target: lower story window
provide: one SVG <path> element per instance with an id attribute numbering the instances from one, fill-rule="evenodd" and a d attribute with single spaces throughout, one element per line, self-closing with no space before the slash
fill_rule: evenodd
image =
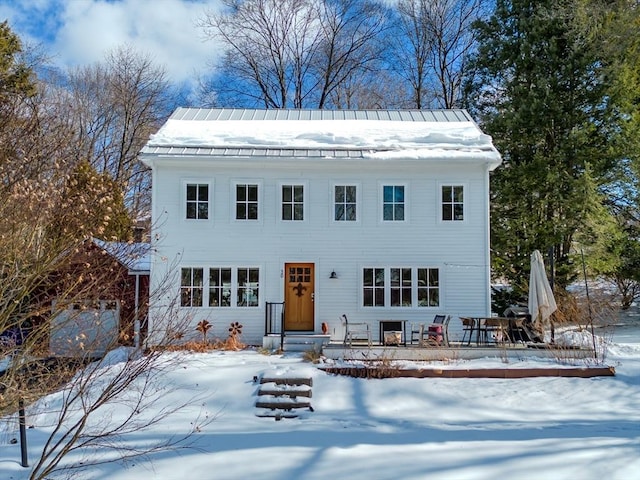
<path id="1" fill-rule="evenodd" d="M 440 305 L 439 270 L 436 268 L 418 268 L 418 307 L 436 307 Z"/>
<path id="2" fill-rule="evenodd" d="M 237 306 L 240 307 L 254 307 L 259 305 L 259 269 L 255 268 L 238 268 Z"/>
<path id="3" fill-rule="evenodd" d="M 411 268 L 390 268 L 390 306 L 396 306 L 411 307 L 412 303 L 412 281 Z"/>
<path id="4" fill-rule="evenodd" d="M 365 268 L 363 271 L 363 302 L 364 306 L 385 306 L 385 277 L 383 268 Z"/>
<path id="5" fill-rule="evenodd" d="M 204 290 L 203 268 L 181 268 L 181 279 L 180 298 L 181 306 L 201 307 L 203 304 L 203 288 Z"/>
<path id="6" fill-rule="evenodd" d="M 259 306 L 259 285 L 260 269 L 256 267 L 242 267 L 238 268 L 224 267 L 211 267 L 206 277 L 204 268 L 185 267 L 181 269 L 180 288 L 180 305 L 184 307 L 255 307 Z"/>
<path id="7" fill-rule="evenodd" d="M 232 270 L 229 268 L 211 268 L 209 271 L 209 306 L 214 307 L 231 307 L 232 278 Z"/>
<path id="8" fill-rule="evenodd" d="M 362 280 L 362 306 L 367 307 L 403 307 L 407 308 L 420 307 L 440 307 L 440 281 L 438 268 L 408 267 L 387 267 L 385 268 L 364 268 Z"/>

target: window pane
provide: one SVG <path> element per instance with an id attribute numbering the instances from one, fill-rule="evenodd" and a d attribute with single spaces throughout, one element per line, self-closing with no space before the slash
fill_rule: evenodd
<path id="1" fill-rule="evenodd" d="M 303 186 L 295 186 L 294 189 L 294 201 L 297 202 L 303 202 L 304 198 Z"/>
<path id="2" fill-rule="evenodd" d="M 206 203 L 199 203 L 198 206 L 198 218 L 201 219 L 208 219 L 208 204 Z"/>
<path id="3" fill-rule="evenodd" d="M 344 205 L 340 204 L 336 204 L 335 207 L 335 220 L 344 220 L 345 218 L 345 209 Z"/>
<path id="4" fill-rule="evenodd" d="M 452 205 L 450 204 L 443 204 L 442 207 L 442 216 L 443 220 L 452 220 L 453 218 L 452 209 Z"/>
<path id="5" fill-rule="evenodd" d="M 255 220 L 258 218 L 258 207 L 257 203 L 252 203 L 248 205 L 248 219 Z"/>
<path id="6" fill-rule="evenodd" d="M 283 204 L 282 207 L 282 219 L 285 220 L 291 220 L 292 218 L 292 205 L 290 204 Z"/>
<path id="7" fill-rule="evenodd" d="M 236 219 L 245 219 L 247 218 L 246 209 L 246 204 L 242 203 L 240 203 L 236 205 Z"/>
<path id="8" fill-rule="evenodd" d="M 205 271 L 201 268 L 197 268 L 193 269 L 193 285 L 199 287 L 203 286 L 203 271 Z"/>
<path id="9" fill-rule="evenodd" d="M 187 200 L 195 201 L 197 197 L 197 189 L 196 185 L 187 185 Z"/>
<path id="10" fill-rule="evenodd" d="M 256 185 L 248 185 L 248 200 L 250 201 L 257 202 L 258 198 L 258 186 Z"/>
<path id="11" fill-rule="evenodd" d="M 196 203 L 192 202 L 188 202 L 186 206 L 186 218 L 191 219 L 195 219 L 196 217 Z"/>
<path id="12" fill-rule="evenodd" d="M 455 204 L 454 207 L 454 219 L 457 220 L 463 220 L 464 215 L 463 212 L 464 209 L 462 204 Z"/>
<path id="13" fill-rule="evenodd" d="M 335 186 L 334 189 L 335 201 L 341 203 L 345 201 L 345 187 L 341 186 Z"/>
<path id="14" fill-rule="evenodd" d="M 392 202 L 393 200 L 393 187 L 391 186 L 384 186 L 383 189 L 383 201 L 386 202 Z"/>
<path id="15" fill-rule="evenodd" d="M 208 201 L 208 185 L 204 184 L 206 185 L 199 185 L 198 188 L 198 200 L 203 201 Z"/>
<path id="16" fill-rule="evenodd" d="M 282 189 L 282 198 L 284 202 L 291 202 L 292 200 L 292 187 L 290 186 L 283 186 Z"/>
<path id="17" fill-rule="evenodd" d="M 236 197 L 238 201 L 246 201 L 247 199 L 246 186 L 244 185 L 237 185 L 236 190 Z"/>
<path id="18" fill-rule="evenodd" d="M 374 296 L 373 294 L 374 290 L 372 289 L 365 289 L 363 293 L 363 305 L 366 306 L 374 306 Z"/>
<path id="19" fill-rule="evenodd" d="M 191 269 L 189 268 L 182 268 L 181 271 L 181 286 L 190 286 L 191 284 Z"/>
<path id="20" fill-rule="evenodd" d="M 442 201 L 445 202 L 451 202 L 452 200 L 452 187 L 448 186 L 443 186 L 442 189 Z"/>
<path id="21" fill-rule="evenodd" d="M 395 187 L 394 188 L 394 200 L 397 204 L 398 202 L 403 203 L 404 201 L 404 187 L 402 186 L 397 186 Z"/>
<path id="22" fill-rule="evenodd" d="M 453 201 L 456 202 L 463 202 L 463 188 L 462 186 L 458 186 L 454 188 L 454 192 Z"/>
<path id="23" fill-rule="evenodd" d="M 356 219 L 356 206 L 351 204 L 346 206 L 346 220 L 351 221 L 355 221 Z"/>
<path id="24" fill-rule="evenodd" d="M 294 208 L 294 219 L 297 220 L 303 220 L 303 205 L 299 204 L 296 204 Z"/>
<path id="25" fill-rule="evenodd" d="M 393 220 L 393 205 L 391 204 L 385 204 L 383 208 L 383 219 L 386 220 Z"/>
<path id="26" fill-rule="evenodd" d="M 354 186 L 347 186 L 346 189 L 346 202 L 351 203 L 355 203 L 356 201 L 356 187 Z"/>
<path id="27" fill-rule="evenodd" d="M 395 208 L 395 213 L 394 220 L 400 221 L 404 220 L 404 205 L 396 205 Z"/>

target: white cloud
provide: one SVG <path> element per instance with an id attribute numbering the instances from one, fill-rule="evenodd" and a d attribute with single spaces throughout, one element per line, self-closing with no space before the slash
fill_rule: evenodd
<path id="1" fill-rule="evenodd" d="M 207 70 L 209 63 L 222 52 L 213 41 L 204 41 L 202 31 L 195 23 L 203 17 L 205 11 L 218 9 L 219 0 L 23 0 L 18 8 L 5 11 L 12 27 L 24 40 L 41 42 L 57 64 L 64 66 L 86 65 L 104 60 L 105 54 L 119 46 L 126 44 L 130 45 L 142 53 L 149 54 L 159 66 L 164 66 L 172 80 L 180 82 L 194 78 L 194 72 Z M 0 0 L 0 13 L 5 13 L 2 3 L 7 0 Z"/>

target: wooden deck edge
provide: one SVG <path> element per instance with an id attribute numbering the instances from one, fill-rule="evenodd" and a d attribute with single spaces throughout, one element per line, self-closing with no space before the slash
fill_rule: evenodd
<path id="1" fill-rule="evenodd" d="M 393 369 L 386 368 L 380 369 L 373 367 L 324 367 L 320 369 L 331 374 L 350 376 L 358 378 L 400 378 L 404 377 L 415 378 L 496 378 L 513 379 L 548 376 L 553 377 L 573 377 L 588 378 L 600 376 L 615 376 L 615 368 L 611 366 L 605 367 L 545 368 L 523 368 L 511 369 L 507 368 L 473 369 Z"/>

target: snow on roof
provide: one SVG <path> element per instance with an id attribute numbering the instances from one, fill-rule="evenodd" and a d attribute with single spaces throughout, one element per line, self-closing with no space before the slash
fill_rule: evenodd
<path id="1" fill-rule="evenodd" d="M 131 272 L 145 273 L 150 271 L 151 265 L 151 255 L 150 244 L 146 243 L 110 242 L 93 238 L 93 243 L 97 246 L 102 249 L 114 258 Z"/>
<path id="2" fill-rule="evenodd" d="M 465 110 L 377 110 L 357 111 L 335 110 L 256 110 L 179 108 L 150 140 L 142 152 L 143 156 L 171 155 L 188 156 L 268 156 L 333 157 L 335 152 L 354 151 L 355 155 L 334 155 L 352 158 L 477 158 L 496 166 L 500 163 L 500 156 L 492 143 L 491 137 L 483 133 Z"/>

